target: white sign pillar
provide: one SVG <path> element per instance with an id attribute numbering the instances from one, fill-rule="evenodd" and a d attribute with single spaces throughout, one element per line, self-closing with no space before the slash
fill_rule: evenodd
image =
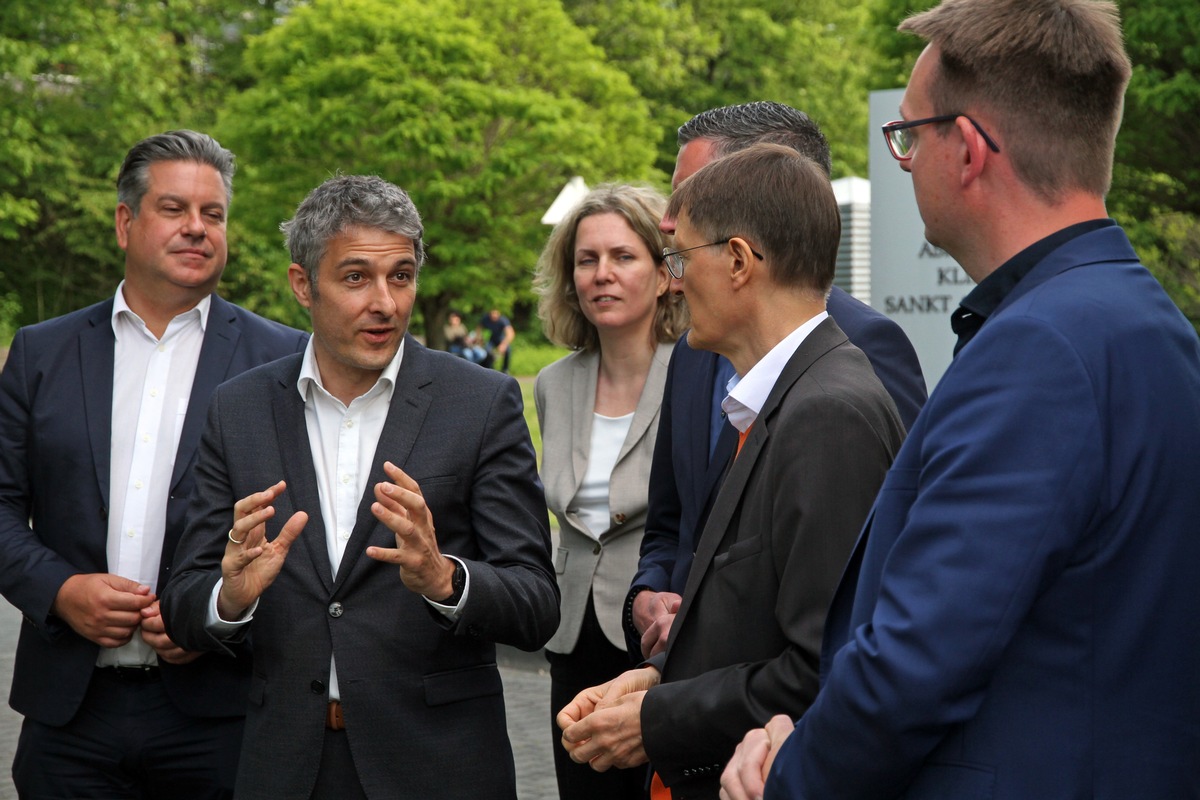
<path id="1" fill-rule="evenodd" d="M 880 128 L 887 122 L 898 119 L 903 89 L 870 92 L 869 170 L 871 183 L 872 262 L 871 277 L 872 306 L 901 325 L 917 351 L 928 389 L 932 390 L 951 362 L 956 338 L 950 327 L 950 316 L 974 284 L 953 258 L 927 241 L 913 192 L 911 177 L 890 154 Z"/>

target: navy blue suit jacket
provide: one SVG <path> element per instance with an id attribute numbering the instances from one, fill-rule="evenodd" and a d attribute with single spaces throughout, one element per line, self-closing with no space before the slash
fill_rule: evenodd
<path id="1" fill-rule="evenodd" d="M 650 480 L 646 531 L 642 541 L 638 570 L 631 583 L 630 597 L 642 588 L 683 593 L 699 535 L 736 442 L 736 431 L 725 423 L 711 462 L 709 456 L 709 424 L 718 355 L 691 349 L 684 336 L 677 345 L 669 365 Z M 912 424 L 926 398 L 926 388 L 917 355 L 901 328 L 892 320 L 835 286 L 827 299 L 827 311 L 853 344 L 865 353 L 879 379 L 895 403 L 906 428 Z M 630 653 L 640 659 L 640 639 L 627 612 L 623 621 Z"/>
<path id="2" fill-rule="evenodd" d="M 1057 249 L 1025 276 L 954 359 L 908 437 L 883 485 L 831 608 L 823 646 L 821 691 L 774 762 L 767 798 L 937 798 L 1015 800 L 1030 798 L 1194 798 L 1200 796 L 1200 630 L 1196 620 L 1200 565 L 1200 348 L 1196 333 L 1137 258 L 1124 233 L 1114 226 L 1083 234 Z"/>
<path id="3" fill-rule="evenodd" d="M 19 330 L 0 378 L 0 593 L 23 613 L 10 698 L 12 709 L 49 725 L 63 725 L 75 715 L 88 688 L 99 649 L 50 612 L 61 585 L 74 574 L 109 572 L 106 554 L 112 395 L 115 339 L 111 323 L 112 299 L 63 316 Z M 209 400 L 217 384 L 247 369 L 304 348 L 306 334 L 264 319 L 213 296 L 173 472 L 157 587 L 165 587 L 192 486 L 192 467 Z M 228 716 L 244 714 L 248 666 L 228 658 L 205 656 L 186 665 L 161 664 L 165 689 L 181 711 L 195 716 Z"/>

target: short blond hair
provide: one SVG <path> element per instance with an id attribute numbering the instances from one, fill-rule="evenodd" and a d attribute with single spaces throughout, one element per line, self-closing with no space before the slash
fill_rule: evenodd
<path id="1" fill-rule="evenodd" d="M 619 214 L 644 243 L 655 263 L 660 265 L 662 249 L 670 242 L 658 227 L 666 207 L 666 197 L 650 187 L 625 184 L 604 184 L 593 189 L 554 229 L 538 261 L 533 287 L 539 296 L 538 313 L 547 337 L 556 344 L 575 350 L 596 350 L 599 345 L 599 333 L 582 312 L 575 290 L 573 274 L 576 237 L 579 223 L 588 216 L 609 213 Z M 658 297 L 653 329 L 656 341 L 673 343 L 689 325 L 687 310 L 683 298 L 669 291 Z"/>
<path id="2" fill-rule="evenodd" d="M 1114 3 L 1091 0 L 945 0 L 940 5 L 905 19 L 898 29 L 922 37 L 940 50 L 940 62 L 931 84 L 932 114 L 970 113 L 977 108 L 991 113 L 1002 147 L 1020 180 L 1051 203 L 1068 191 L 1081 190 L 1103 197 L 1111 184 L 1112 160 L 1131 66 L 1123 44 L 1118 10 Z"/>

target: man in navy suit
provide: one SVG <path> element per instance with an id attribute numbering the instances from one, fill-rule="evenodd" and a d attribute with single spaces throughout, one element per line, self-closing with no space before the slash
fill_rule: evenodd
<path id="1" fill-rule="evenodd" d="M 955 358 L 909 434 L 878 496 L 826 622 L 820 694 L 795 727 L 783 717 L 748 735 L 723 777 L 725 797 L 762 797 L 773 798 L 1164 798 L 1198 797 L 1200 785 L 1200 628 L 1194 619 L 1200 575 L 1200 341 L 1104 209 L 1124 91 L 1131 72 L 1114 3 L 1073 0 L 948 0 L 900 25 L 930 42 L 914 67 L 897 122 L 883 126 L 893 154 L 910 174 L 928 239 L 954 256 L 978 285 L 951 318 L 959 339 Z"/>
<path id="2" fill-rule="evenodd" d="M 733 370 L 728 360 L 715 353 L 692 349 L 684 336 L 674 350 L 668 373 L 650 481 L 648 516 L 638 567 L 627 598 L 624 624 L 630 653 L 648 657 L 663 650 L 684 589 L 698 539 L 718 485 L 733 452 L 736 432 L 720 411 Z M 785 145 L 814 160 L 828 176 L 832 168 L 828 143 L 816 124 L 805 113 L 776 102 L 754 102 L 706 110 L 679 128 L 678 136 L 680 148 L 671 186 L 675 187 L 711 161 L 763 141 Z M 884 387 L 892 397 L 906 427 L 911 426 L 927 395 L 916 352 L 898 324 L 834 285 L 826 299 L 828 312 L 853 344 L 863 350 Z M 676 222 L 664 218 L 662 230 L 673 234 Z"/>
<path id="3" fill-rule="evenodd" d="M 304 348 L 306 336 L 225 302 L 213 293 L 226 263 L 226 217 L 232 191 L 233 155 L 204 133 L 173 131 L 140 141 L 126 156 L 117 181 L 116 238 L 125 255 L 125 276 L 112 299 L 17 332 L 0 383 L 0 592 L 23 613 L 9 704 L 25 717 L 12 772 L 21 797 L 141 797 L 214 798 L 231 796 L 246 700 L 249 662 L 181 650 L 165 633 L 156 594 L 166 583 L 192 485 L 192 466 L 209 397 L 218 384 L 239 372 Z"/>

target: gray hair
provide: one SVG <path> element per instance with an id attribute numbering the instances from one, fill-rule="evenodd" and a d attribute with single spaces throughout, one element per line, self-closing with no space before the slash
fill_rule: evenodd
<path id="1" fill-rule="evenodd" d="M 771 143 L 786 146 L 816 162 L 828 176 L 832 168 L 829 145 L 819 127 L 807 114 L 782 103 L 770 101 L 757 101 L 710 109 L 695 116 L 678 129 L 678 145 L 682 147 L 695 139 L 705 139 L 714 142 L 714 156 L 722 157 L 760 143 Z"/>
<path id="2" fill-rule="evenodd" d="M 309 193 L 299 206 L 293 219 L 280 224 L 292 261 L 306 270 L 314 297 L 317 292 L 317 270 L 330 241 L 348 227 L 361 227 L 395 234 L 412 240 L 418 271 L 424 262 L 423 229 L 419 213 L 406 192 L 394 184 L 375 176 L 348 175 L 330 178 Z"/>
<path id="3" fill-rule="evenodd" d="M 148 190 L 150 165 L 158 162 L 189 161 L 211 166 L 219 173 L 225 188 L 227 204 L 231 203 L 233 194 L 233 176 L 236 168 L 234 155 L 209 135 L 190 130 L 174 130 L 146 138 L 134 145 L 127 154 L 120 169 L 117 181 L 117 197 L 119 202 L 127 206 L 135 218 L 138 214 L 143 197 Z"/>

